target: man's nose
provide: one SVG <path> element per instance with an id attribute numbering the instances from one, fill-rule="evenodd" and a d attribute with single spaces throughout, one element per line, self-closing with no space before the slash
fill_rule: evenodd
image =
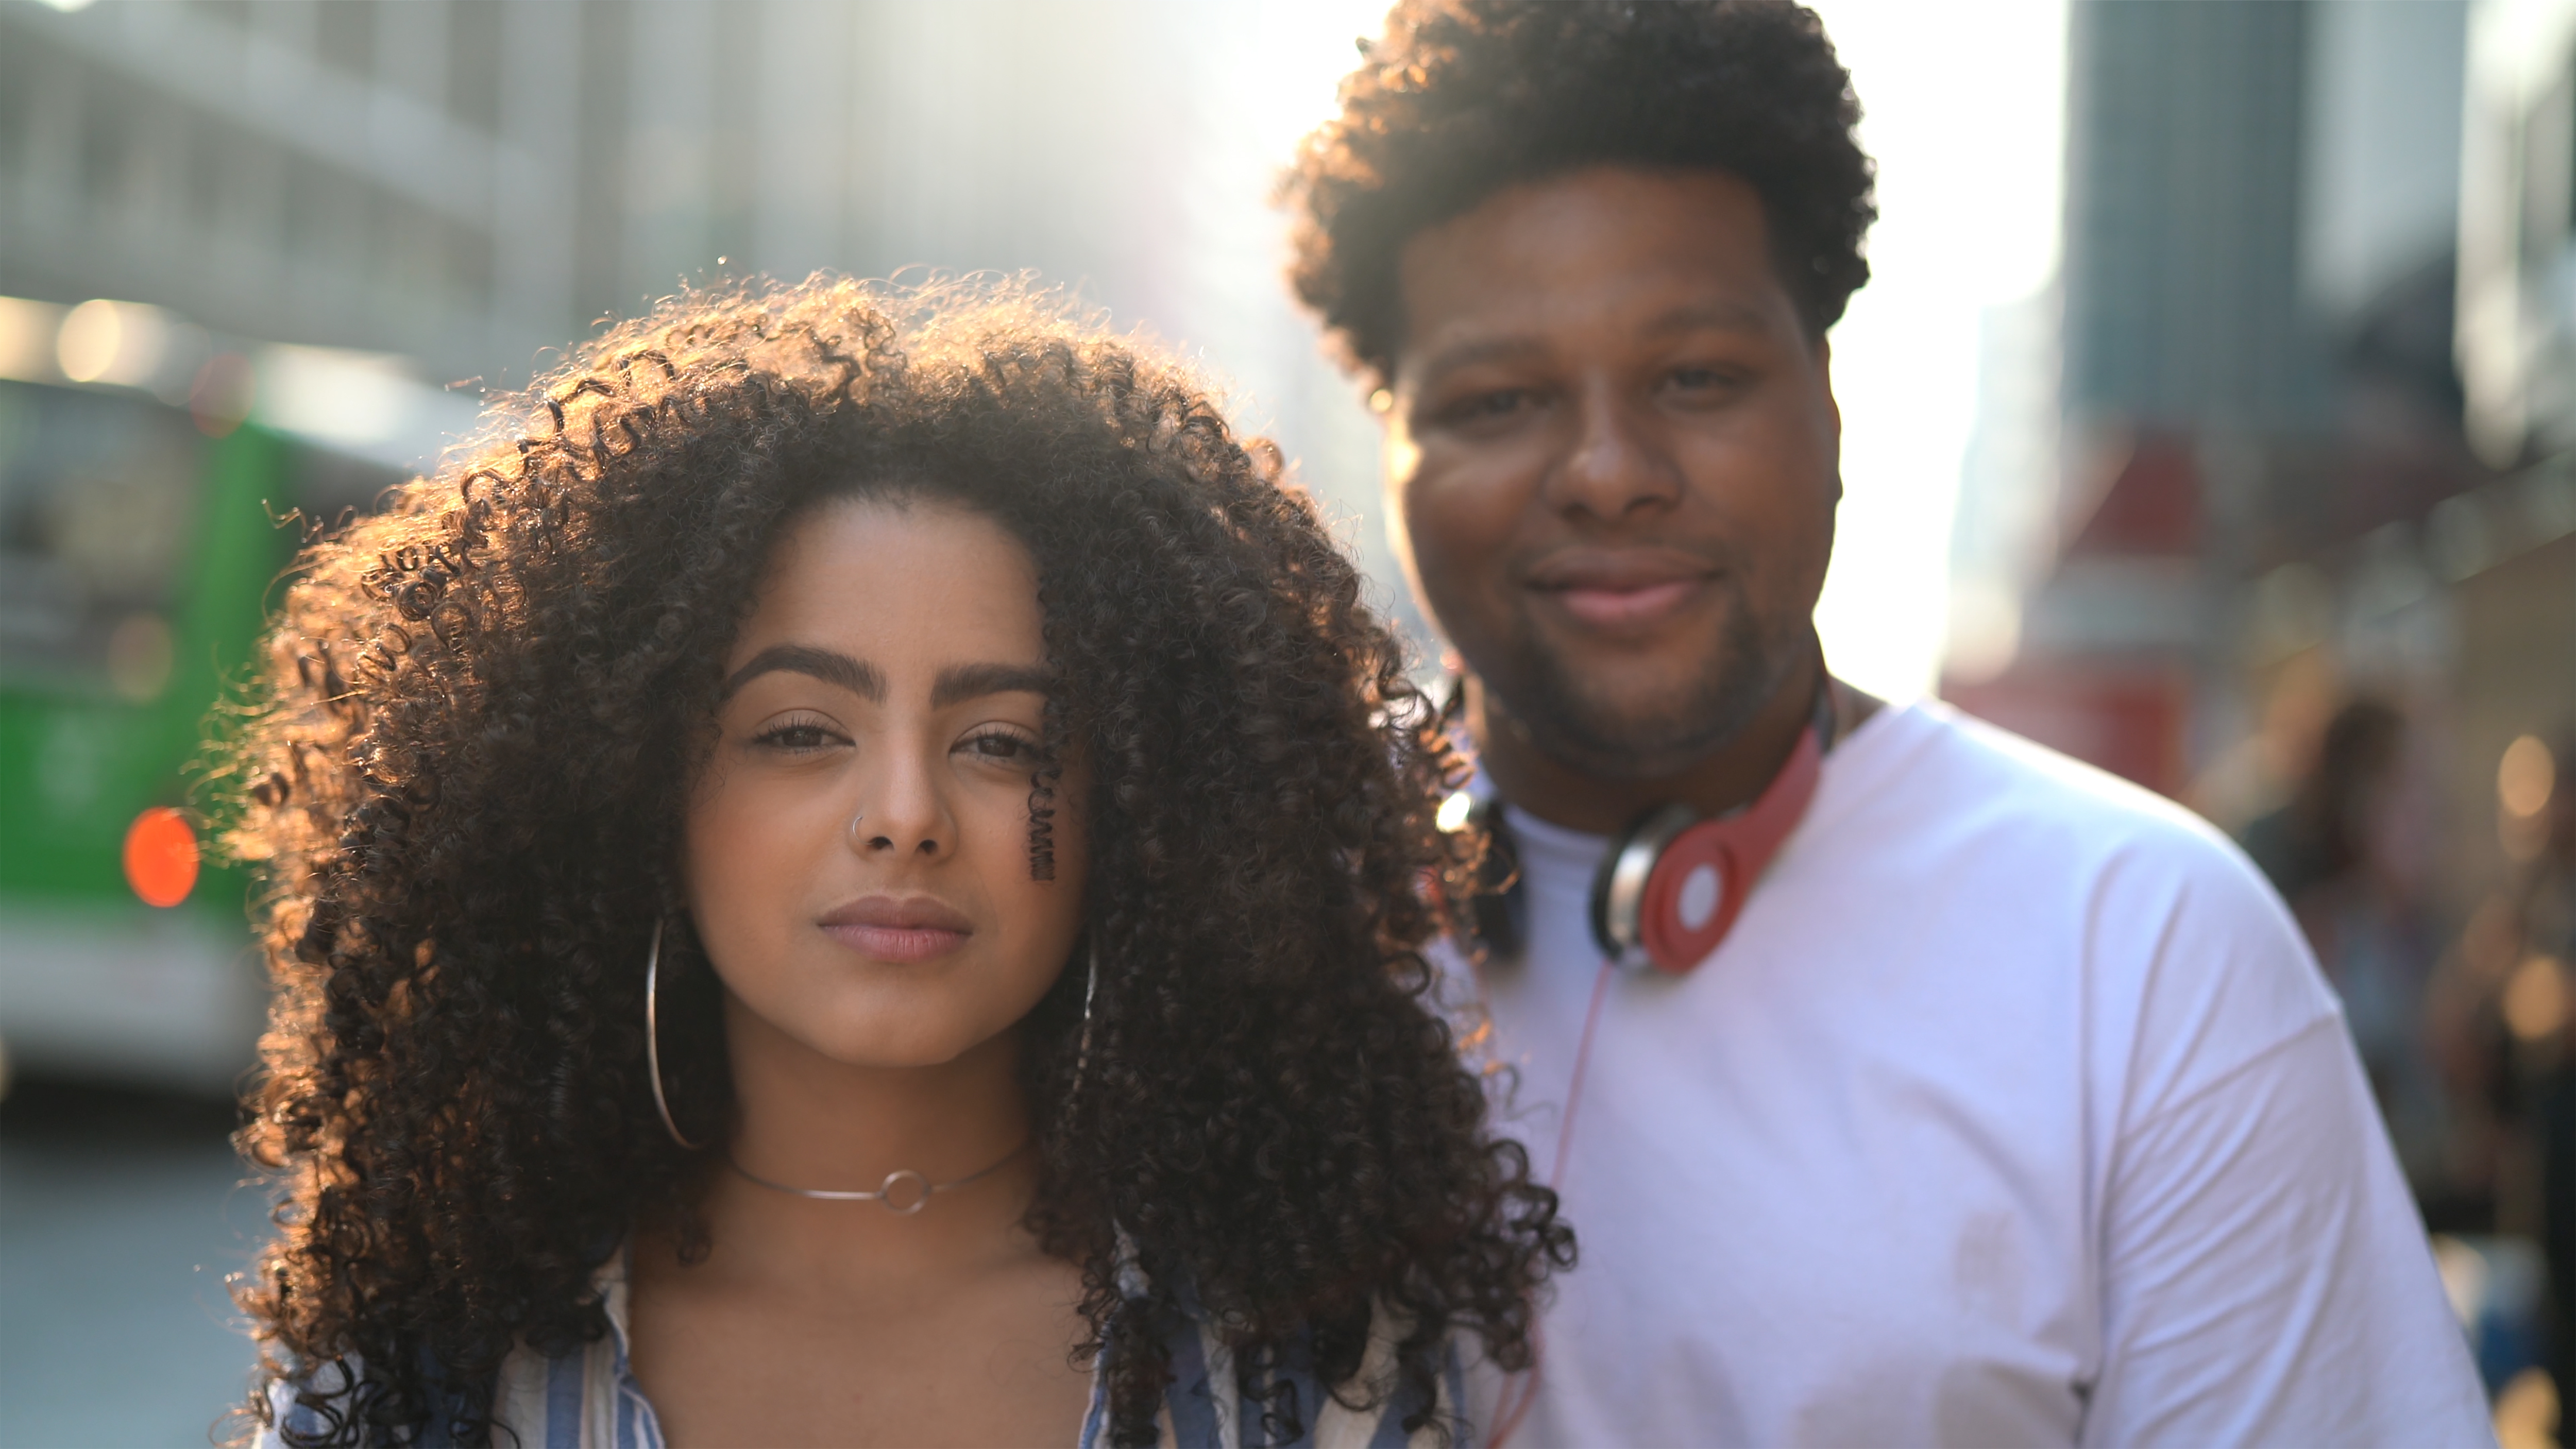
<path id="1" fill-rule="evenodd" d="M 1621 521 L 1642 510 L 1671 507 L 1683 491 L 1680 472 L 1654 423 L 1650 409 L 1605 379 L 1585 386 L 1570 399 L 1573 428 L 1567 451 L 1550 474 L 1550 501 L 1561 509 L 1582 511 L 1611 522 Z"/>

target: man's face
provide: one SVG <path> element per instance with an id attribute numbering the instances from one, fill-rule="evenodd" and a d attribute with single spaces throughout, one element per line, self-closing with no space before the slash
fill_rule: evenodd
<path id="1" fill-rule="evenodd" d="M 1645 779 L 1673 773 L 1730 739 L 1801 662 L 1830 552 L 1837 496 L 1839 426 L 1823 343 L 1809 336 L 1771 261 L 1763 206 L 1753 188 L 1729 174 L 1599 167 L 1508 190 L 1409 241 L 1400 258 L 1404 326 L 1391 388 L 1386 455 L 1392 517 L 1418 594 L 1488 691 L 1547 755 L 1594 776 Z"/>

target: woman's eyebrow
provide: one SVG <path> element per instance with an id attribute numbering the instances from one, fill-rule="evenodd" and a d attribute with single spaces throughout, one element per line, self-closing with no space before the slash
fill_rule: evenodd
<path id="1" fill-rule="evenodd" d="M 1015 692 L 1050 693 L 1053 677 L 1043 668 L 1024 665 L 983 663 L 948 667 L 941 671 L 934 684 L 931 703 L 934 708 L 998 693 Z"/>
<path id="2" fill-rule="evenodd" d="M 880 704 L 887 694 L 883 676 L 869 663 L 835 651 L 804 645 L 781 644 L 764 649 L 725 680 L 718 698 L 727 699 L 753 678 L 772 671 L 798 672 L 837 686 Z"/>

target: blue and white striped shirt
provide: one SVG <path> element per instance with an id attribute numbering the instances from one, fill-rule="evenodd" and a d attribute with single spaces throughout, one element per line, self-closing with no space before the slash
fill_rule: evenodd
<path id="1" fill-rule="evenodd" d="M 1420 1405 L 1417 1396 L 1389 1393 L 1377 1408 L 1354 1411 L 1321 1391 L 1308 1375 L 1287 1372 L 1305 1416 L 1305 1434 L 1292 1441 L 1266 1437 L 1262 1402 L 1240 1395 L 1230 1353 L 1207 1326 L 1197 1323 L 1176 1336 L 1169 1346 L 1174 1382 L 1166 1394 L 1160 1437 L 1165 1449 L 1429 1449 L 1439 1443 L 1437 1424 L 1454 1419 L 1461 1401 L 1460 1358 L 1454 1343 L 1437 1389 L 1437 1411 L 1422 1430 L 1408 1435 L 1402 1424 Z M 496 1388 L 493 1411 L 496 1444 L 514 1434 L 521 1449 L 664 1449 L 662 1426 L 629 1368 L 628 1294 L 624 1253 L 613 1256 L 596 1277 L 611 1332 L 600 1339 L 561 1357 L 543 1357 L 523 1344 L 505 1360 Z M 294 1403 L 294 1387 L 281 1382 L 271 1390 L 274 1424 L 259 1436 L 259 1449 L 286 1449 L 285 1430 L 314 1435 L 325 1427 L 320 1413 Z M 1358 1376 L 1361 1383 L 1391 1383 L 1397 1338 L 1382 1322 L 1374 1330 Z M 1105 1382 L 1096 1368 L 1077 1449 L 1104 1449 L 1108 1422 Z M 440 1426 L 434 1426 L 424 1449 L 448 1445 Z M 1472 1432 L 1457 1438 L 1458 1449 L 1474 1449 Z"/>

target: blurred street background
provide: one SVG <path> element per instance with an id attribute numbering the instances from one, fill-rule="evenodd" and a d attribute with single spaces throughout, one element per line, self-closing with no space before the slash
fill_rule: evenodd
<path id="1" fill-rule="evenodd" d="M 1239 424 L 1276 436 L 1437 667 L 1384 540 L 1373 422 L 1285 295 L 1272 180 L 1379 22 L 1380 1 L 968 0 L 0 0 L 0 1083 L 0 1445 L 202 1444 L 251 1365 L 223 1289 L 264 1228 L 265 1199 L 224 1146 L 262 1006 L 239 872 L 190 869 L 188 767 L 221 683 L 242 669 L 295 515 L 336 518 L 433 461 L 490 390 L 521 387 L 567 343 L 694 278 L 1032 271 L 1225 378 Z M 1879 693 L 1938 696 L 2186 802 L 2237 836 L 2289 898 L 2336 983 L 2512 1449 L 2551 1442 L 2551 1317 L 2576 1302 L 2576 476 L 2576 0 L 1821 1 L 1863 101 L 1884 218 L 1869 246 L 1875 277 L 1832 337 L 1848 490 L 1820 624 L 1838 672 Z"/>

